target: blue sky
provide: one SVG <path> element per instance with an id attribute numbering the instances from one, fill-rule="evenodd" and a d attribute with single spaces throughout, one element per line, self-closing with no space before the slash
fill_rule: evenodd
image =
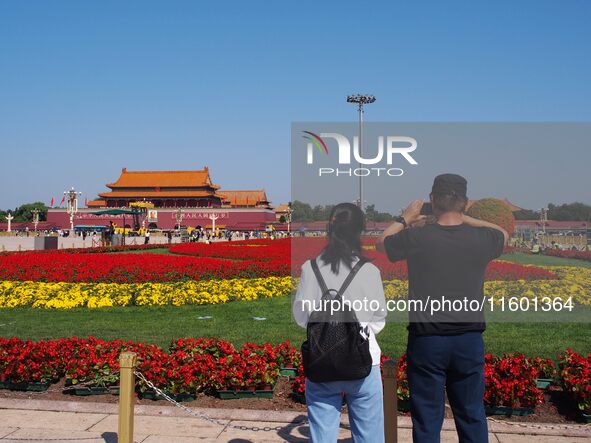
<path id="1" fill-rule="evenodd" d="M 72 185 L 91 197 L 105 190 L 104 184 L 115 180 L 122 169 L 191 169 L 209 165 L 213 181 L 226 189 L 265 188 L 275 204 L 290 198 L 290 126 L 292 121 L 355 121 L 355 109 L 344 101 L 349 92 L 372 92 L 379 99 L 366 110 L 370 121 L 591 121 L 591 62 L 589 57 L 591 5 L 588 1 L 469 1 L 299 2 L 95 1 L 16 1 L 0 2 L 0 208 L 12 208 L 25 202 L 55 198 Z M 569 181 L 567 163 L 551 179 L 564 202 L 582 198 Z M 540 176 L 535 164 L 526 166 L 520 176 L 504 177 L 516 187 Z M 540 198 L 534 192 L 517 203 L 535 208 Z M 575 160 L 591 166 L 591 153 Z"/>

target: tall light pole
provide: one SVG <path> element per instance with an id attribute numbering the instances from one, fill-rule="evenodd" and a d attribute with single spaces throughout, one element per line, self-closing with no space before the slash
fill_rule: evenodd
<path id="1" fill-rule="evenodd" d="M 347 103 L 354 103 L 358 105 L 359 123 L 359 156 L 362 156 L 363 125 L 364 105 L 369 104 L 375 102 L 376 98 L 372 95 L 356 94 L 347 96 Z M 359 201 L 358 205 L 362 211 L 365 211 L 365 207 L 363 187 L 363 178 L 361 173 L 359 176 Z M 361 167 L 361 162 L 358 166 Z"/>
<path id="2" fill-rule="evenodd" d="M 37 233 L 37 229 L 40 217 L 40 210 L 38 209 L 34 209 L 32 210 L 34 229 L 35 233 Z"/>
<path id="3" fill-rule="evenodd" d="M 540 213 L 540 221 L 542 226 L 542 230 L 543 234 L 546 234 L 546 224 L 548 220 L 547 215 L 548 208 L 541 208 Z"/>
<path id="4" fill-rule="evenodd" d="M 175 217 L 177 224 L 177 230 L 179 230 L 180 231 L 183 218 L 183 211 L 180 209 L 179 208 L 176 212 Z"/>
<path id="5" fill-rule="evenodd" d="M 78 211 L 78 196 L 82 196 L 82 192 L 76 192 L 73 186 L 69 191 L 64 191 L 64 195 L 67 201 L 67 212 L 70 217 L 70 229 L 73 234 L 74 228 L 74 219 L 75 215 Z"/>

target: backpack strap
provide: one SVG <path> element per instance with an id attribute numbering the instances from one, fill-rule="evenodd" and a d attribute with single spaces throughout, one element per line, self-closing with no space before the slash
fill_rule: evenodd
<path id="1" fill-rule="evenodd" d="M 361 268 L 367 261 L 364 257 L 360 257 L 358 261 L 354 266 L 349 273 L 338 291 L 338 295 L 342 296 L 345 291 L 348 287 L 358 272 Z M 323 295 L 327 293 L 329 290 L 321 274 L 317 263 L 316 258 L 311 260 L 311 265 Z"/>
<path id="2" fill-rule="evenodd" d="M 368 260 L 360 256 L 358 261 L 351 270 L 342 285 L 338 292 L 341 297 L 345 291 L 363 265 Z"/>
<path id="3" fill-rule="evenodd" d="M 324 280 L 320 271 L 317 263 L 316 258 L 315 258 L 311 260 L 311 265 L 315 275 L 318 283 L 322 291 L 323 296 L 329 291 Z"/>

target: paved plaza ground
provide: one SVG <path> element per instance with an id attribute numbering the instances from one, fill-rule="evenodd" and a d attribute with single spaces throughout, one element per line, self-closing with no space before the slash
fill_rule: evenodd
<path id="1" fill-rule="evenodd" d="M 13 251 L 24 250 L 34 250 L 35 235 L 32 233 L 27 237 L 26 235 L 12 236 L 4 235 L 0 236 L 0 251 Z M 76 236 L 74 237 L 58 237 L 58 249 L 73 248 L 84 248 L 93 246 L 92 241 L 91 237 L 87 237 L 84 241 L 81 237 Z M 150 240 L 150 244 L 168 244 L 168 239 L 164 236 L 151 235 Z M 144 244 L 144 237 L 129 237 L 125 240 L 127 245 L 139 245 Z M 171 240 L 176 243 L 180 242 L 180 237 L 175 237 Z M 94 246 L 100 246 L 100 244 L 95 244 Z"/>
<path id="2" fill-rule="evenodd" d="M 136 406 L 134 441 L 140 443 L 177 443 L 210 442 L 245 443 L 254 442 L 286 442 L 303 443 L 309 441 L 309 430 L 307 425 L 289 426 L 305 419 L 305 414 L 297 412 L 220 409 L 199 409 L 198 413 L 208 413 L 211 417 L 223 421 L 222 425 L 213 424 L 191 416 L 173 407 L 151 406 Z M 0 399 L 0 442 L 20 442 L 25 441 L 87 443 L 117 443 L 117 405 L 102 403 L 86 403 L 59 401 L 11 399 Z M 490 425 L 489 443 L 530 443 L 534 438 L 537 443 L 582 443 L 591 441 L 591 427 L 582 425 L 509 424 L 491 420 Z M 399 417 L 399 443 L 411 442 L 411 425 L 409 417 Z M 446 418 L 442 433 L 442 443 L 458 442 L 452 421 Z M 282 430 L 269 432 L 233 429 L 232 425 L 282 427 Z M 343 417 L 339 442 L 351 442 L 347 416 Z"/>

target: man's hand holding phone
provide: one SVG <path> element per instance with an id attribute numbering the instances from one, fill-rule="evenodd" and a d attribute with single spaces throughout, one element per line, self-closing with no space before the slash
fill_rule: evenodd
<path id="1" fill-rule="evenodd" d="M 426 214 L 423 214 L 423 208 L 426 204 L 421 199 L 411 202 L 409 205 L 403 212 L 402 216 L 408 226 L 415 226 L 423 224 L 426 220 Z"/>

